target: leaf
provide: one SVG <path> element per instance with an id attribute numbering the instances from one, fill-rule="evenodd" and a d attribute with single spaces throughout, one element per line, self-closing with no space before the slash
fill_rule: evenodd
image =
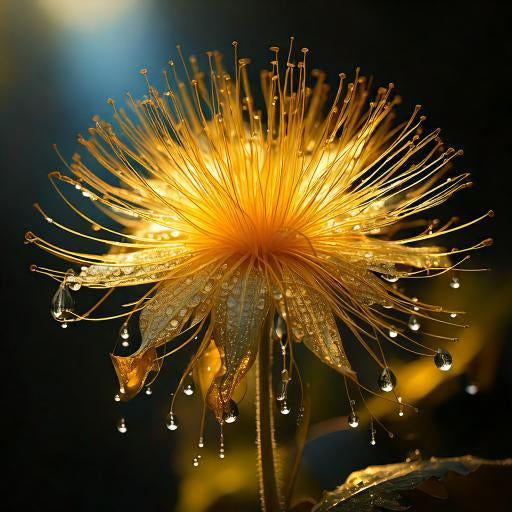
<path id="1" fill-rule="evenodd" d="M 494 461 L 468 456 L 439 459 L 433 458 L 427 461 L 417 461 L 379 466 L 371 466 L 363 470 L 352 473 L 348 478 L 346 482 L 331 492 L 326 492 L 321 502 L 313 508 L 311 512 L 371 512 L 377 507 L 390 510 L 407 510 L 410 506 L 404 503 L 400 491 L 410 490 L 418 487 L 426 480 L 432 477 L 443 478 L 447 472 L 451 471 L 464 475 L 476 470 L 482 465 L 512 466 L 512 459 Z"/>

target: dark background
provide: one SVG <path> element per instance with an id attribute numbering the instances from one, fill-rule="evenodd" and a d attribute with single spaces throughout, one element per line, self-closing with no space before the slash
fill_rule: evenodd
<path id="1" fill-rule="evenodd" d="M 108 355 L 118 326 L 84 322 L 65 331 L 52 321 L 47 311 L 56 284 L 28 272 L 30 263 L 51 265 L 52 259 L 22 242 L 27 228 L 59 241 L 59 233 L 43 222 L 30 205 L 38 200 L 55 218 L 74 220 L 52 191 L 45 175 L 53 169 L 65 170 L 50 147 L 56 142 L 67 159 L 76 150 L 75 133 L 87 130 L 93 114 L 109 115 L 106 97 L 121 99 L 127 90 L 141 97 L 145 91 L 138 69 L 148 67 L 152 81 L 161 84 L 160 74 L 178 41 L 189 54 L 217 48 L 230 57 L 232 39 L 240 41 L 240 54 L 250 56 L 253 82 L 257 85 L 257 71 L 270 60 L 269 45 L 287 46 L 288 35 L 294 35 L 298 46 L 310 47 L 310 64 L 327 71 L 333 86 L 340 70 L 350 75 L 357 66 L 383 84 L 393 81 L 404 101 L 399 111 L 405 116 L 417 102 L 423 104 L 430 129 L 441 125 L 446 142 L 466 151 L 456 168 L 472 171 L 475 187 L 453 199 L 450 210 L 468 221 L 493 207 L 496 217 L 472 229 L 467 236 L 476 241 L 491 235 L 496 242 L 493 248 L 475 256 L 475 266 L 492 266 L 492 271 L 470 282 L 473 309 L 503 299 L 510 304 L 510 261 L 510 195 L 512 188 L 510 161 L 510 15 L 502 2 L 390 2 L 346 1 L 327 2 L 154 0 L 136 1 L 13 0 L 0 3 L 0 70 L 2 249 L 3 374 L 4 390 L 3 424 L 7 427 L 3 464 L 9 478 L 1 502 L 10 510 L 174 510 L 182 471 L 177 440 L 161 425 L 167 398 L 176 380 L 179 362 L 170 364 L 152 398 L 143 397 L 121 411 L 112 399 L 116 386 Z M 366 433 L 332 434 L 307 446 L 305 462 L 318 488 L 332 488 L 351 472 L 371 464 L 401 461 L 409 450 L 419 446 L 426 455 L 458 455 L 468 453 L 495 458 L 512 455 L 509 426 L 512 355 L 508 341 L 512 327 L 509 317 L 501 320 L 500 335 L 485 340 L 484 352 L 498 353 L 482 392 L 472 397 L 464 392 L 464 381 L 448 388 L 442 399 L 425 403 L 426 415 L 401 428 L 417 432 L 412 443 L 406 435 L 392 442 L 385 439 L 370 451 Z M 324 411 L 320 403 L 315 413 L 319 420 L 345 412 L 341 399 L 335 411 Z M 114 425 L 122 412 L 128 420 L 129 432 L 121 437 Z M 252 510 L 256 505 L 229 505 L 229 498 L 218 510 Z M 492 491 L 496 508 L 506 501 L 500 491 Z M 325 376 L 319 369 L 312 379 L 320 382 Z M 474 502 L 460 510 L 481 510 Z M 253 433 L 245 436 L 250 449 Z"/>

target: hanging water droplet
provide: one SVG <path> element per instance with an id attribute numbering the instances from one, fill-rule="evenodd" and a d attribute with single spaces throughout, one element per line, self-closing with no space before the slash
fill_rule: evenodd
<path id="1" fill-rule="evenodd" d="M 119 402 L 121 401 L 121 397 L 120 394 L 115 394 L 114 397 L 114 401 Z"/>
<path id="2" fill-rule="evenodd" d="M 120 418 L 117 423 L 117 429 L 120 433 L 124 433 L 123 434 L 127 432 L 127 428 L 125 419 L 124 418 Z"/>
<path id="3" fill-rule="evenodd" d="M 413 331 L 417 331 L 420 329 L 421 325 L 421 324 L 417 316 L 413 315 L 411 315 L 408 322 L 408 327 Z"/>
<path id="4" fill-rule="evenodd" d="M 352 428 L 357 428 L 359 424 L 359 419 L 357 415 L 353 412 L 348 416 L 348 425 Z"/>
<path id="5" fill-rule="evenodd" d="M 281 315 L 277 315 L 277 317 L 275 323 L 275 333 L 278 338 L 281 339 L 286 335 L 287 330 L 285 321 Z"/>
<path id="6" fill-rule="evenodd" d="M 225 453 L 224 448 L 220 448 L 219 451 L 219 458 L 224 459 L 225 457 Z"/>
<path id="7" fill-rule="evenodd" d="M 382 278 L 387 281 L 393 283 L 398 281 L 399 277 L 396 275 L 390 274 L 386 274 L 388 275 L 381 275 Z"/>
<path id="8" fill-rule="evenodd" d="M 237 420 L 239 412 L 238 407 L 235 401 L 231 399 L 225 408 L 223 415 L 223 421 L 227 423 L 233 423 Z"/>
<path id="9" fill-rule="evenodd" d="M 61 325 L 61 328 L 66 329 L 68 326 L 69 325 L 65 322 L 64 321 Z"/>
<path id="10" fill-rule="evenodd" d="M 450 316 L 452 318 L 456 318 L 457 316 L 457 314 L 455 313 L 451 313 Z"/>
<path id="11" fill-rule="evenodd" d="M 381 390 L 385 392 L 390 392 L 395 388 L 396 384 L 396 377 L 389 367 L 385 367 L 382 371 L 378 379 L 378 385 Z"/>
<path id="12" fill-rule="evenodd" d="M 204 446 L 204 439 L 202 435 L 199 439 L 198 443 L 198 447 L 201 448 L 205 447 Z"/>
<path id="13" fill-rule="evenodd" d="M 123 324 L 119 332 L 119 336 L 124 340 L 125 340 L 129 339 L 130 335 L 127 325 L 128 324 Z"/>
<path id="14" fill-rule="evenodd" d="M 165 423 L 166 426 L 169 430 L 174 431 L 178 429 L 178 423 L 174 416 L 172 412 L 171 412 L 167 415 Z"/>
<path id="15" fill-rule="evenodd" d="M 70 321 L 75 318 L 73 314 L 74 310 L 74 300 L 64 281 L 60 285 L 51 302 L 51 313 L 54 319 L 58 321 Z"/>
<path id="16" fill-rule="evenodd" d="M 145 394 L 149 396 L 150 395 L 152 395 L 152 390 L 150 386 L 146 386 L 145 393 Z"/>
<path id="17" fill-rule="evenodd" d="M 452 275 L 450 279 L 450 286 L 452 289 L 456 289 L 460 288 L 460 280 L 458 276 L 456 275 Z"/>
<path id="18" fill-rule="evenodd" d="M 391 326 L 389 330 L 389 336 L 392 338 L 396 338 L 398 334 L 398 333 L 395 326 Z"/>
<path id="19" fill-rule="evenodd" d="M 370 426 L 371 438 L 370 443 L 373 447 L 376 443 L 375 435 L 376 431 L 374 427 L 373 421 L 373 417 L 372 416 Z"/>
<path id="20" fill-rule="evenodd" d="M 452 357 L 450 353 L 446 351 L 439 348 L 436 353 L 434 357 L 434 361 L 437 368 L 443 371 L 449 371 L 452 366 Z"/>
<path id="21" fill-rule="evenodd" d="M 194 385 L 193 383 L 189 383 L 184 386 L 183 391 L 185 395 L 190 396 L 194 394 Z"/>
<path id="22" fill-rule="evenodd" d="M 198 467 L 199 463 L 199 461 L 197 457 L 194 457 L 193 461 L 193 465 L 194 467 Z"/>
<path id="23" fill-rule="evenodd" d="M 281 402 L 280 413 L 284 415 L 288 415 L 289 414 L 291 410 L 288 405 L 286 400 L 284 400 Z"/>

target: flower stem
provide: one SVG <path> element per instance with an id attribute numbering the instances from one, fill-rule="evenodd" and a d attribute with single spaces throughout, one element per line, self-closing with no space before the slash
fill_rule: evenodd
<path id="1" fill-rule="evenodd" d="M 270 335 L 272 317 L 270 313 L 265 322 L 256 365 L 256 414 L 258 461 L 258 472 L 261 504 L 263 512 L 275 512 L 284 510 L 279 485 L 277 467 L 278 461 L 274 433 L 273 402 L 271 381 L 272 377 L 271 371 L 272 353 L 272 341 Z"/>

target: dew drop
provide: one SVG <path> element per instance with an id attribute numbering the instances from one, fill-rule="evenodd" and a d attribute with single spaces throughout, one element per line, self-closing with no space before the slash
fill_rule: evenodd
<path id="1" fill-rule="evenodd" d="M 398 333 L 395 327 L 393 326 L 391 326 L 389 330 L 389 336 L 392 338 L 396 338 L 398 335 Z"/>
<path id="2" fill-rule="evenodd" d="M 378 379 L 378 385 L 381 390 L 385 392 L 390 392 L 395 388 L 396 384 L 396 377 L 390 368 L 386 367 L 382 371 Z"/>
<path id="3" fill-rule="evenodd" d="M 81 288 L 82 284 L 82 280 L 80 277 L 76 276 L 73 273 L 66 278 L 66 282 L 69 288 L 73 291 L 77 291 Z"/>
<path id="4" fill-rule="evenodd" d="M 167 415 L 166 419 L 165 424 L 168 429 L 172 431 L 174 431 L 178 429 L 178 424 L 172 412 L 171 412 Z"/>
<path id="5" fill-rule="evenodd" d="M 408 327 L 413 331 L 417 331 L 420 329 L 421 325 L 421 324 L 417 316 L 413 315 L 411 315 L 408 322 Z"/>
<path id="6" fill-rule="evenodd" d="M 466 385 L 465 390 L 467 394 L 471 395 L 475 395 L 478 393 L 479 389 L 477 385 L 473 383 L 469 383 L 471 384 Z"/>
<path id="7" fill-rule="evenodd" d="M 124 323 L 119 332 L 120 337 L 124 340 L 125 340 L 129 339 L 130 335 L 126 323 L 125 325 Z M 122 346 L 126 346 L 128 345 L 124 345 Z"/>
<path id="8" fill-rule="evenodd" d="M 150 386 L 146 386 L 145 393 L 145 394 L 149 396 L 150 395 L 152 395 L 152 390 Z"/>
<path id="9" fill-rule="evenodd" d="M 446 351 L 439 348 L 436 353 L 434 357 L 434 361 L 437 368 L 443 371 L 447 371 L 451 369 L 452 365 L 452 357 L 450 353 Z"/>
<path id="10" fill-rule="evenodd" d="M 234 423 L 237 419 L 239 414 L 239 410 L 237 405 L 235 401 L 231 399 L 225 408 L 223 415 L 223 421 L 226 423 Z"/>
<path id="11" fill-rule="evenodd" d="M 68 326 L 69 325 L 65 322 L 64 321 L 61 325 L 61 328 L 66 329 Z"/>
<path id="12" fill-rule="evenodd" d="M 280 412 L 283 415 L 287 415 L 289 414 L 291 410 L 288 405 L 286 400 L 281 401 Z"/>
<path id="13" fill-rule="evenodd" d="M 397 275 L 389 274 L 385 275 L 380 276 L 385 280 L 391 283 L 397 282 L 399 278 Z"/>
<path id="14" fill-rule="evenodd" d="M 127 428 L 125 419 L 124 418 L 120 418 L 117 423 L 117 430 L 121 433 L 123 434 L 127 432 Z"/>
<path id="15" fill-rule="evenodd" d="M 278 338 L 281 339 L 286 335 L 287 330 L 285 321 L 281 315 L 277 315 L 277 317 L 275 323 L 275 333 Z"/>
<path id="16" fill-rule="evenodd" d="M 460 280 L 458 276 L 454 275 L 452 275 L 450 279 L 450 286 L 452 289 L 456 289 L 460 288 Z"/>
<path id="17" fill-rule="evenodd" d="M 199 461 L 197 457 L 194 457 L 193 461 L 193 465 L 194 467 L 198 467 L 199 463 Z"/>
<path id="18" fill-rule="evenodd" d="M 185 395 L 189 396 L 193 395 L 195 390 L 194 388 L 194 384 L 192 383 L 188 383 L 188 384 L 184 386 L 183 391 Z"/>
<path id="19" fill-rule="evenodd" d="M 51 313 L 54 319 L 58 321 L 69 321 L 75 318 L 73 315 L 74 309 L 74 300 L 65 282 L 60 284 L 60 285 L 51 302 Z"/>
<path id="20" fill-rule="evenodd" d="M 353 412 L 348 416 L 348 425 L 352 428 L 357 428 L 359 424 L 359 419 L 357 415 Z"/>
<path id="21" fill-rule="evenodd" d="M 121 401 L 121 397 L 120 394 L 115 394 L 114 397 L 114 401 L 119 402 Z"/>

